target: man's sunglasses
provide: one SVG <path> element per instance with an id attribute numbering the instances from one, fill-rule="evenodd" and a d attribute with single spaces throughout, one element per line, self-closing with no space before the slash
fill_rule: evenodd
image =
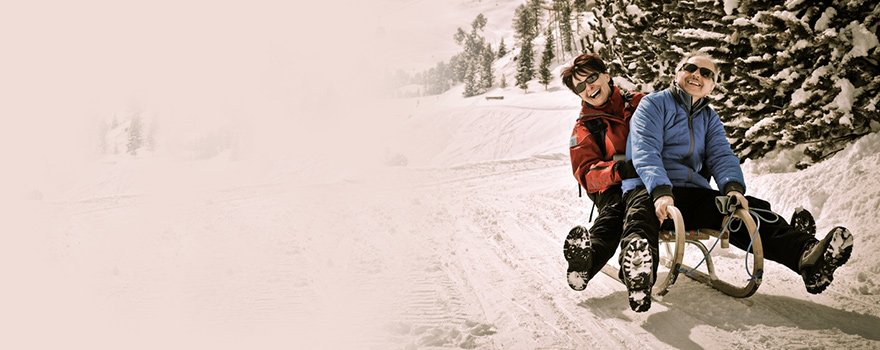
<path id="1" fill-rule="evenodd" d="M 686 63 L 681 69 L 687 72 L 693 73 L 699 69 L 701 76 L 714 81 L 714 77 L 715 73 L 710 69 L 704 67 L 700 67 L 692 63 Z"/>
<path id="2" fill-rule="evenodd" d="M 578 94 L 582 93 L 586 88 L 586 85 L 594 83 L 599 77 L 599 73 L 594 72 L 586 77 L 586 79 L 576 85 L 574 90 Z"/>

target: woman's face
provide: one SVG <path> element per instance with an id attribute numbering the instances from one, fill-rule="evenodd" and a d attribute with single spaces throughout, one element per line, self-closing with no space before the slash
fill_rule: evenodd
<path id="1" fill-rule="evenodd" d="M 610 75 L 606 73 L 601 73 L 590 71 L 585 72 L 578 72 L 573 78 L 574 87 L 579 90 L 582 85 L 584 90 L 579 93 L 582 100 L 593 106 L 598 106 L 604 104 L 608 99 L 611 93 L 611 89 L 609 86 Z"/>

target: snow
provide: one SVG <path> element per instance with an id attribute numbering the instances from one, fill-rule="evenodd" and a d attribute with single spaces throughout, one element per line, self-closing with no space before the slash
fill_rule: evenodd
<path id="1" fill-rule="evenodd" d="M 776 124 L 775 118 L 764 118 L 759 121 L 747 130 L 745 136 L 749 138 L 754 137 L 754 134 L 762 131 L 766 127 L 770 127 Z"/>
<path id="2" fill-rule="evenodd" d="M 718 39 L 724 39 L 726 35 L 719 33 L 713 32 L 700 29 L 682 29 L 677 31 L 677 35 L 681 36 L 685 38 L 704 39 L 711 39 L 709 38 Z"/>
<path id="3" fill-rule="evenodd" d="M 796 52 L 803 49 L 808 48 L 810 44 L 807 40 L 803 39 L 799 40 L 799 42 L 798 40 L 792 48 L 791 52 Z"/>
<path id="4" fill-rule="evenodd" d="M 856 97 L 855 92 L 855 88 L 849 80 L 845 78 L 835 79 L 835 86 L 841 90 L 832 102 L 836 109 L 842 113 L 843 115 L 839 121 L 841 125 L 845 125 L 852 126 L 849 116 L 851 115 L 853 101 Z"/>
<path id="5" fill-rule="evenodd" d="M 732 24 L 735 26 L 747 26 L 751 24 L 752 22 L 747 19 L 739 17 L 734 20 Z"/>
<path id="6" fill-rule="evenodd" d="M 771 15 L 785 21 L 795 22 L 799 22 L 801 20 L 797 18 L 797 17 L 795 13 L 788 11 L 774 11 Z"/>
<path id="7" fill-rule="evenodd" d="M 739 5 L 739 1 L 737 0 L 725 0 L 724 3 L 724 11 L 726 15 L 731 15 L 735 9 L 737 9 Z M 735 22 L 734 25 L 740 25 Z"/>
<path id="8" fill-rule="evenodd" d="M 880 310 L 873 305 L 880 301 L 880 263 L 870 252 L 880 248 L 880 237 L 871 231 L 880 206 L 880 185 L 874 174 L 880 166 L 880 134 L 870 134 L 830 159 L 801 172 L 792 170 L 797 157 L 773 156 L 744 164 L 751 194 L 770 200 L 784 218 L 800 205 L 814 212 L 821 236 L 834 225 L 844 224 L 856 234 L 857 244 L 851 263 L 839 270 L 830 290 L 815 297 L 805 293 L 799 276 L 770 262 L 758 295 L 739 302 L 685 278 L 645 315 L 630 312 L 622 285 L 598 275 L 581 294 L 567 288 L 561 246 L 568 228 L 585 220 L 590 202 L 577 198 L 564 146 L 577 110 L 576 101 L 567 90 L 527 93 L 512 89 L 493 92 L 505 95 L 505 100 L 461 99 L 456 91 L 435 98 L 407 99 L 391 103 L 389 111 L 406 115 L 402 145 L 425 147 L 393 148 L 411 160 L 409 167 L 378 168 L 316 183 L 312 177 L 256 172 L 257 164 L 219 160 L 169 163 L 139 160 L 95 165 L 66 192 L 27 202 L 34 215 L 52 214 L 37 234 L 15 238 L 18 247 L 48 246 L 43 255 L 6 254 L 3 258 L 30 265 L 28 275 L 12 274 L 15 282 L 37 273 L 54 277 L 39 283 L 42 298 L 7 290 L 7 296 L 26 301 L 10 308 L 13 315 L 57 315 L 39 329 L 62 329 L 62 324 L 87 311 L 91 318 L 65 328 L 76 344 L 96 334 L 83 328 L 97 326 L 116 335 L 98 343 L 108 346 L 143 339 L 145 347 L 175 344 L 210 344 L 219 347 L 258 343 L 270 348 L 290 346 L 345 348 L 430 347 L 521 348 L 635 347 L 674 348 L 728 344 L 752 348 L 778 348 L 782 338 L 788 345 L 878 347 Z M 735 278 L 742 272 L 742 251 L 716 251 L 719 271 Z M 33 334 L 31 323 L 20 320 L 16 329 Z M 157 176 L 168 180 L 151 185 Z"/>
<path id="9" fill-rule="evenodd" d="M 798 107 L 807 101 L 813 93 L 811 92 L 807 92 L 808 87 L 818 84 L 819 80 L 828 74 L 830 70 L 829 66 L 826 65 L 815 69 L 807 79 L 803 82 L 802 86 L 793 92 L 791 96 L 791 107 Z M 840 104 L 836 106 L 846 106 L 848 101 L 851 111 L 852 91 L 852 85 L 847 81 L 844 83 L 839 79 L 834 82 L 841 89 L 841 93 L 835 99 L 840 98 Z M 849 87 L 845 86 L 849 83 Z M 848 91 L 845 95 L 844 91 Z"/>
<path id="10" fill-rule="evenodd" d="M 800 205 L 816 216 L 819 238 L 836 225 L 846 225 L 856 236 L 854 255 L 822 296 L 808 295 L 798 275 L 772 262 L 765 262 L 765 280 L 755 296 L 738 301 L 684 277 L 645 314 L 630 311 L 624 286 L 600 274 L 580 293 L 566 286 L 562 242 L 571 226 L 586 223 L 591 202 L 578 196 L 566 149 L 579 101 L 555 79 L 547 91 L 535 82 L 526 94 L 516 87 L 489 91 L 505 99 L 461 98 L 461 86 L 439 96 L 390 100 L 374 97 L 362 76 L 336 76 L 330 68 L 345 61 L 331 60 L 306 77 L 331 82 L 316 86 L 272 79 L 303 71 L 267 70 L 244 89 L 245 97 L 226 91 L 158 106 L 160 117 L 174 107 L 177 123 L 162 122 L 159 130 L 184 129 L 183 141 L 199 135 L 204 124 L 234 106 L 228 127 L 253 140 L 241 155 L 191 159 L 162 151 L 141 156 L 81 156 L 85 147 L 64 147 L 74 138 L 55 129 L 35 138 L 38 123 L 23 117 L 10 137 L 0 137 L 4 151 L 17 150 L 4 169 L 23 170 L 3 179 L 0 257 L 2 348 L 210 349 L 366 349 L 467 348 L 485 349 L 590 348 L 880 348 L 880 258 L 880 237 L 875 228 L 880 209 L 880 133 L 869 134 L 825 161 L 801 171 L 794 170 L 799 152 L 781 152 L 743 164 L 750 194 L 769 200 L 785 219 Z M 18 115 L 64 118 L 59 127 L 73 133 L 92 127 L 79 114 L 45 106 L 47 102 L 79 100 L 52 91 L 22 99 Z M 445 34 L 487 6 L 510 12 L 519 2 L 468 1 L 456 2 L 454 21 L 434 29 Z M 744 279 L 743 252 L 733 248 L 712 253 L 723 278 Z M 393 1 L 388 4 L 407 14 L 449 5 L 426 1 Z M 436 47 L 433 55 L 405 54 L 413 66 L 429 66 L 445 49 Z M 384 166 L 386 154 L 405 156 L 408 166 Z M 194 118 L 181 111 L 195 111 L 216 102 Z M 815 81 L 828 73 L 819 68 L 810 79 Z M 699 257 L 690 251 L 686 258 L 695 263 Z M 386 22 L 390 38 L 396 25 Z M 284 103 L 291 95 L 303 101 Z M 40 148 L 21 150 L 40 142 Z"/>
<path id="11" fill-rule="evenodd" d="M 834 16 L 836 16 L 837 12 L 834 7 L 828 7 L 821 16 L 816 22 L 814 26 L 814 32 L 823 32 L 828 29 L 829 23 Z"/>
<path id="12" fill-rule="evenodd" d="M 868 56 L 871 50 L 874 50 L 879 44 L 876 34 L 867 29 L 864 25 L 855 21 L 846 27 L 846 31 L 850 31 L 852 34 L 853 49 L 844 56 L 844 62 L 847 62 L 850 58 Z"/>
<path id="13" fill-rule="evenodd" d="M 785 7 L 790 10 L 796 8 L 796 7 L 804 2 L 804 0 L 786 0 L 785 3 Z"/>
<path id="14" fill-rule="evenodd" d="M 628 16 L 633 17 L 634 17 L 636 21 L 641 20 L 645 15 L 644 11 L 641 10 L 638 6 L 634 4 L 631 4 L 626 6 L 626 12 Z"/>
<path id="15" fill-rule="evenodd" d="M 792 73 L 792 68 L 786 68 L 771 76 L 769 80 L 776 81 L 781 81 L 785 83 L 789 84 L 799 77 L 798 72 Z"/>
<path id="16" fill-rule="evenodd" d="M 605 29 L 605 33 L 607 40 L 612 41 L 616 35 L 617 31 L 617 30 L 613 23 L 608 23 L 610 24 L 607 24 Z"/>
<path id="17" fill-rule="evenodd" d="M 747 58 L 746 58 L 744 62 L 749 63 L 766 61 L 772 58 L 773 57 L 769 54 L 765 54 L 761 56 L 751 56 Z"/>

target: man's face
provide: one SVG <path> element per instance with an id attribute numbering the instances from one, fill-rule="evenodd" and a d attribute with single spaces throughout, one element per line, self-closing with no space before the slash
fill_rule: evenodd
<path id="1" fill-rule="evenodd" d="M 590 71 L 585 73 L 579 72 L 573 77 L 573 82 L 576 89 L 580 86 L 584 86 L 584 90 L 579 93 L 579 96 L 590 105 L 597 106 L 604 104 L 608 99 L 611 93 L 611 90 L 608 84 L 610 78 L 609 74 Z"/>
<path id="2" fill-rule="evenodd" d="M 717 74 L 717 69 L 714 63 L 708 58 L 699 56 L 690 58 L 681 69 L 677 72 L 676 79 L 678 85 L 693 97 L 694 101 L 706 96 L 714 89 L 715 85 L 714 78 Z"/>

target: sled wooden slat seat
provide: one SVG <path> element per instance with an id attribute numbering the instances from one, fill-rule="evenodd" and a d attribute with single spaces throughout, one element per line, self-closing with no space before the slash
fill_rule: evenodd
<path id="1" fill-rule="evenodd" d="M 703 229 L 698 230 L 691 230 L 685 231 L 685 239 L 688 240 L 697 240 L 695 241 L 707 240 L 718 237 L 722 232 L 715 230 Z M 674 242 L 675 240 L 675 230 L 665 230 L 660 232 L 659 238 L 661 242 L 667 242 L 665 241 Z M 725 233 L 722 238 L 722 242 L 729 241 L 729 234 Z M 727 248 L 726 246 L 723 248 Z"/>

